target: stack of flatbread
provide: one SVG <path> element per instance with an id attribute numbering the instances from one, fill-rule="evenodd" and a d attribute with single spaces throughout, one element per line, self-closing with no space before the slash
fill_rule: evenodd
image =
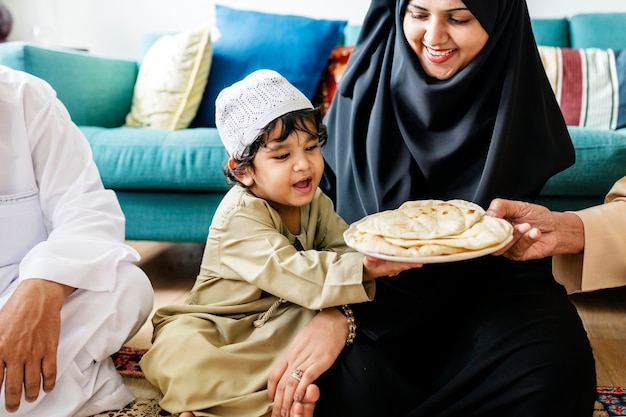
<path id="1" fill-rule="evenodd" d="M 474 203 L 463 200 L 418 200 L 405 202 L 398 209 L 384 211 L 367 216 L 351 225 L 344 235 L 347 244 L 359 251 L 370 254 L 377 254 L 405 258 L 421 258 L 462 253 L 468 253 L 468 259 L 471 252 L 486 252 L 486 248 L 494 248 L 508 240 L 512 235 L 513 228 L 507 221 L 486 215 L 482 207 Z"/>

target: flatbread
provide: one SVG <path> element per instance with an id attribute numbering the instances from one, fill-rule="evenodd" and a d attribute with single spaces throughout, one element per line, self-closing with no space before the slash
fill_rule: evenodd
<path id="1" fill-rule="evenodd" d="M 484 215 L 484 210 L 477 204 L 461 200 L 444 201 L 440 200 L 420 200 L 406 202 L 397 209 L 380 212 L 366 217 L 357 223 L 358 230 L 365 233 L 374 234 L 392 238 L 411 239 L 434 239 L 459 233 L 465 230 L 481 219 Z"/>
<path id="2" fill-rule="evenodd" d="M 388 210 L 368 216 L 352 224 L 344 235 L 347 244 L 359 251 L 406 258 L 419 258 L 478 251 L 497 246 L 511 236 L 513 228 L 507 221 L 486 215 L 481 206 L 462 200 L 424 200 L 407 202 L 395 210 Z"/>
<path id="3" fill-rule="evenodd" d="M 469 250 L 477 250 L 498 244 L 507 238 L 510 233 L 510 224 L 506 221 L 488 216 L 486 216 L 464 231 L 456 235 L 451 235 L 436 239 L 402 239 L 383 237 L 390 243 L 397 246 L 407 247 L 420 246 L 430 244 L 436 244 L 457 247 Z"/>
<path id="4" fill-rule="evenodd" d="M 411 247 L 400 246 L 392 243 L 380 235 L 370 234 L 348 229 L 348 232 L 344 235 L 346 240 L 347 245 L 352 247 L 361 252 L 409 258 L 419 258 L 427 256 L 434 256 L 451 254 L 463 252 L 463 248 L 434 244 L 428 244 L 420 246 L 409 246 Z"/>

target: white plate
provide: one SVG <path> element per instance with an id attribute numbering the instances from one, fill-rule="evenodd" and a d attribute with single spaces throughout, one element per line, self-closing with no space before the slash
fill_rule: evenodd
<path id="1" fill-rule="evenodd" d="M 437 263 L 443 263 L 466 260 L 484 256 L 492 253 L 506 246 L 512 239 L 513 236 L 512 233 L 510 236 L 498 245 L 489 247 L 479 250 L 455 253 L 455 254 L 420 257 L 405 257 L 388 255 L 370 252 L 360 251 L 365 254 L 381 259 L 392 261 L 403 262 L 428 264 Z"/>

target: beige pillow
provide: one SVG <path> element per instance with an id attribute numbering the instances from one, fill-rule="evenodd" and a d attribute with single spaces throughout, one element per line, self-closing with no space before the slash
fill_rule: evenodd
<path id="1" fill-rule="evenodd" d="M 134 89 L 131 110 L 126 118 L 125 127 L 144 127 L 174 130 L 187 128 L 197 113 L 207 82 L 212 59 L 212 51 L 210 39 L 210 28 L 207 26 L 173 35 L 167 35 L 159 38 L 146 54 L 141 64 Z"/>

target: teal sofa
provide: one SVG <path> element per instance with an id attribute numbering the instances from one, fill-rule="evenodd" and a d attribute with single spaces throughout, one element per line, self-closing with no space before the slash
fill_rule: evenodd
<path id="1" fill-rule="evenodd" d="M 105 187 L 115 190 L 126 217 L 126 237 L 130 240 L 145 240 L 191 242 L 204 242 L 214 211 L 228 187 L 221 169 L 225 156 L 223 146 L 215 128 L 202 127 L 170 131 L 157 129 L 121 127 L 131 107 L 134 84 L 138 74 L 139 62 L 93 56 L 88 53 L 39 46 L 23 42 L 0 43 L 0 63 L 38 76 L 48 81 L 55 89 L 59 98 L 66 106 L 73 120 L 82 130 L 90 144 Z"/>
<path id="2" fill-rule="evenodd" d="M 576 150 L 576 164 L 551 178 L 542 191 L 538 201 L 554 209 L 569 210 L 582 208 L 601 203 L 604 196 L 615 181 L 626 174 L 626 128 L 608 129 L 574 126 L 568 126 L 569 131 Z M 582 49 L 589 48 L 612 49 L 619 52 L 626 48 L 626 13 L 590 13 L 575 15 L 569 18 L 532 19 L 533 30 L 538 45 Z M 618 66 L 619 91 L 620 111 L 624 116 L 626 98 L 626 71 L 623 71 L 624 65 Z"/>
<path id="3" fill-rule="evenodd" d="M 0 43 L 0 63 L 34 74 L 48 81 L 56 90 L 59 98 L 67 107 L 74 121 L 84 133 L 92 147 L 94 158 L 106 187 L 115 190 L 127 219 L 126 239 L 189 242 L 204 242 L 216 207 L 228 188 L 221 168 L 226 156 L 215 127 L 199 126 L 174 131 L 121 127 L 130 109 L 134 86 L 141 60 L 134 61 L 100 57 L 88 53 L 40 46 L 22 42 Z M 541 193 L 540 202 L 556 209 L 576 209 L 599 203 L 614 181 L 626 174 L 626 131 L 570 126 L 570 132 L 576 148 L 577 160 L 575 165 L 552 178 Z M 577 15 L 569 19 L 533 19 L 533 29 L 539 44 L 573 48 L 626 48 L 626 14 Z M 349 45 L 355 42 L 359 26 L 347 26 L 344 33 L 343 43 Z"/>

